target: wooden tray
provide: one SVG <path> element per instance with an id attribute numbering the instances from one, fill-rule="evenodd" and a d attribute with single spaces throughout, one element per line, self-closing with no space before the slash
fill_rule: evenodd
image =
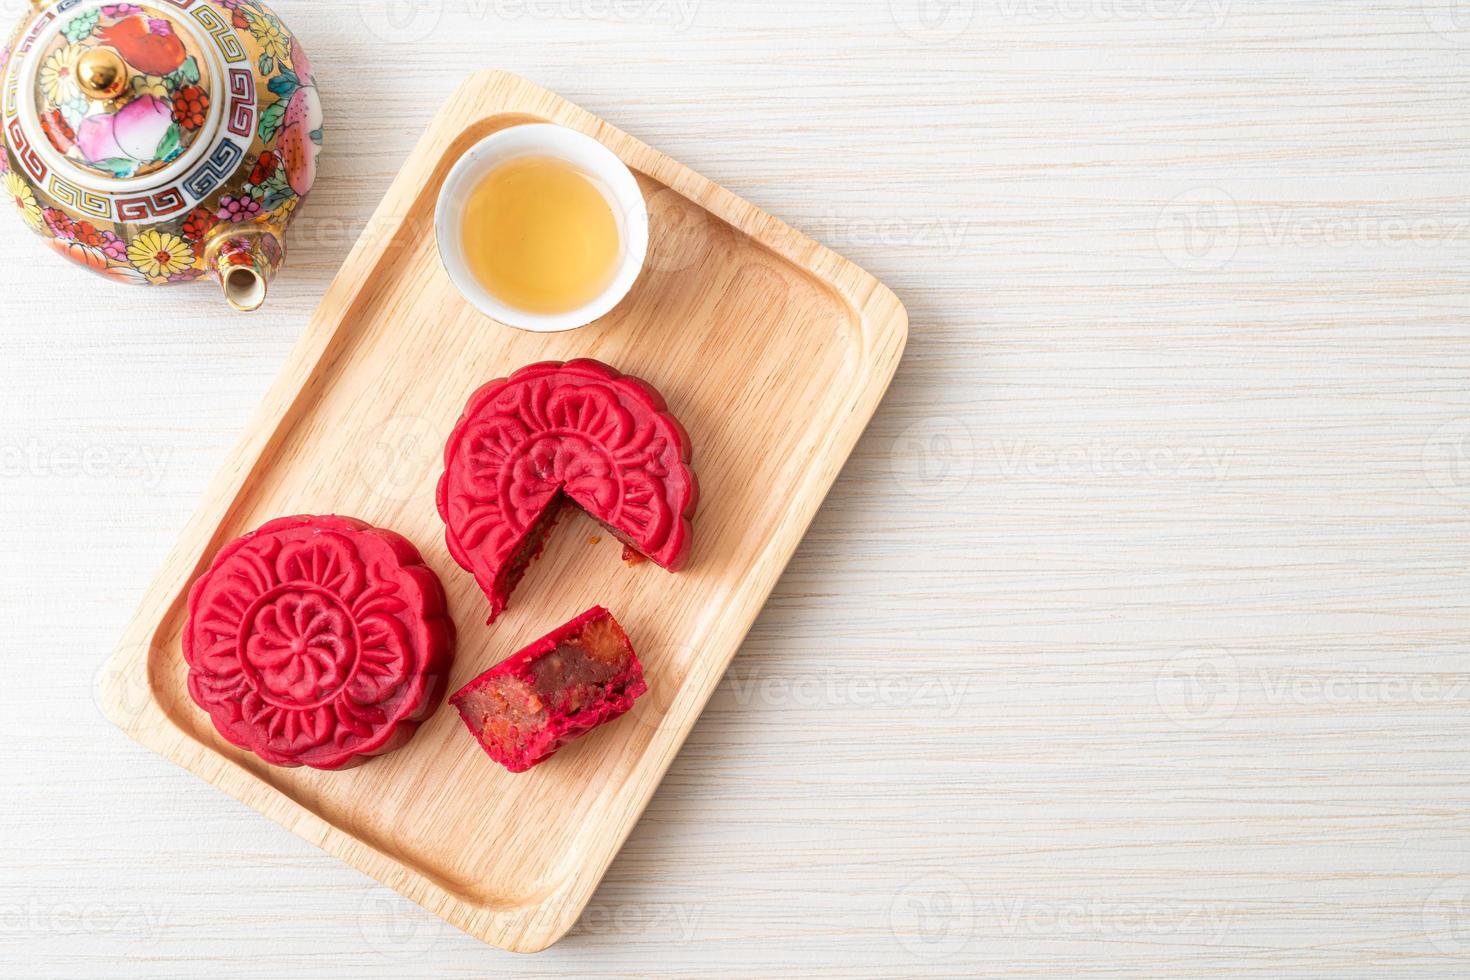
<path id="1" fill-rule="evenodd" d="M 155 581 L 98 685 L 107 715 L 134 738 L 477 937 L 527 953 L 551 945 L 574 924 L 728 665 L 890 382 L 907 336 L 907 315 L 891 291 L 857 267 L 713 183 L 557 96 L 509 73 L 476 74 L 455 94 L 410 158 L 321 304 L 279 378 Z M 460 634 L 450 691 L 528 642 L 599 601 L 615 611 L 644 657 L 651 688 L 633 714 L 569 747 L 530 773 L 513 777 L 484 757 L 450 707 L 441 708 L 405 749 L 346 773 L 274 768 L 224 742 L 187 695 L 180 645 L 186 589 L 222 544 L 277 515 L 342 513 L 397 530 L 416 543 L 444 581 Z M 620 563 L 620 546 L 583 515 L 565 517 L 495 627 L 484 626 L 487 602 L 447 553 L 434 499 L 443 443 L 474 387 L 529 362 L 593 356 L 655 383 L 692 434 L 703 493 L 690 566 L 678 575 Z M 612 148 L 638 174 L 651 210 L 650 264 L 629 298 L 602 321 L 568 334 L 540 335 L 504 328 L 471 309 L 441 269 L 431 229 L 439 184 L 462 151 L 498 128 L 547 120 L 590 134 Z"/>

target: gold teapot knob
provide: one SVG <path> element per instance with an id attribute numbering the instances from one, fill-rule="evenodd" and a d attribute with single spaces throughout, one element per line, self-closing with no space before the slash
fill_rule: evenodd
<path id="1" fill-rule="evenodd" d="M 95 101 L 110 101 L 124 93 L 129 85 L 128 68 L 120 55 L 108 48 L 95 48 L 83 54 L 76 64 L 76 78 L 78 86 L 85 97 Z"/>

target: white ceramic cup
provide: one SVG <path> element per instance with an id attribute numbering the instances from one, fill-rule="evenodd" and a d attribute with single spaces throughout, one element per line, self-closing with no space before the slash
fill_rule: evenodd
<path id="1" fill-rule="evenodd" d="M 441 260 L 452 281 L 471 304 L 488 316 L 506 325 L 537 332 L 558 332 L 582 327 L 607 314 L 628 294 L 643 269 L 648 247 L 648 208 L 633 173 L 610 149 L 588 136 L 555 124 L 521 124 L 498 132 L 477 143 L 456 162 L 441 188 L 436 209 L 436 236 Z M 490 292 L 470 269 L 464 254 L 462 229 L 468 197 L 488 173 L 511 160 L 528 157 L 548 157 L 564 161 L 592 179 L 606 197 L 619 225 L 620 249 L 617 272 L 608 287 L 588 304 L 567 312 L 552 314 L 536 313 L 514 307 Z"/>

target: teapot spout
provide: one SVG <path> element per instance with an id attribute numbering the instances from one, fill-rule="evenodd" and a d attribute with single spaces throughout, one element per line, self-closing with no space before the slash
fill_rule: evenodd
<path id="1" fill-rule="evenodd" d="M 256 226 L 217 237 L 206 247 L 206 262 L 212 274 L 220 284 L 226 300 L 235 311 L 248 312 L 256 310 L 265 302 L 270 282 L 274 277 L 284 255 L 284 244 L 279 233 L 266 227 Z"/>

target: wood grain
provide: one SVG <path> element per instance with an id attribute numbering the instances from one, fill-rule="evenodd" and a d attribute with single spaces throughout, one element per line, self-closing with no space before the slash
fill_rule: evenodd
<path id="1" fill-rule="evenodd" d="M 907 316 L 894 294 L 860 269 L 670 159 L 514 74 L 487 72 L 472 77 L 451 97 L 398 177 L 262 406 L 134 617 L 99 692 L 104 713 L 136 739 L 479 938 L 518 952 L 537 952 L 573 926 L 735 653 L 892 378 L 907 336 Z M 570 747 L 552 762 L 517 777 L 489 763 L 451 710 L 441 709 L 403 750 L 345 773 L 276 768 L 225 741 L 190 698 L 181 646 L 187 590 L 224 544 L 280 515 L 346 514 L 414 540 L 445 583 L 459 635 L 450 691 L 592 604 L 612 607 L 638 643 L 651 690 L 624 725 Z M 433 493 L 443 467 L 429 447 L 444 445 L 471 391 L 526 364 L 596 356 L 660 388 L 691 435 L 703 490 L 696 554 L 677 577 L 648 564 L 630 572 L 588 519 L 562 522 L 502 617 L 490 628 L 480 587 L 448 555 Z M 599 138 L 639 175 L 648 204 L 650 261 L 625 302 L 589 327 L 556 335 L 513 330 L 483 317 L 457 290 L 440 264 L 432 223 L 442 181 L 464 153 L 493 132 L 528 121 L 557 123 Z"/>
<path id="2" fill-rule="evenodd" d="M 1396 683 L 1466 674 L 1470 510 L 1453 437 L 1470 414 L 1469 34 L 1445 29 L 1460 6 L 1447 2 L 1230 3 L 1219 23 L 1205 6 L 980 3 L 954 37 L 905 34 L 885 0 L 703 0 L 690 24 L 455 0 L 385 48 L 368 16 L 393 5 L 279 0 L 322 76 L 329 123 L 322 177 L 266 311 L 228 318 L 204 286 L 143 297 L 75 273 L 0 214 L 0 512 L 5 804 L 0 806 L 0 958 L 13 976 L 731 976 L 1446 977 L 1467 972 L 1451 900 L 1469 868 L 1464 697 Z M 894 287 L 914 318 L 909 347 L 889 393 L 733 664 L 576 928 L 547 952 L 523 958 L 489 948 L 121 736 L 94 707 L 91 680 L 435 110 L 471 70 L 502 66 L 554 89 L 851 258 Z M 1183 728 L 1158 704 L 1158 675 L 1180 655 L 1221 648 L 1235 659 L 1236 709 L 1210 729 Z M 1196 213 L 1237 247 L 1179 265 L 1191 213 L 1167 205 L 1202 188 L 1224 190 L 1239 210 Z M 1190 705 L 1189 671 L 1170 668 L 1163 690 L 1170 707 Z M 1193 705 L 1211 722 L 1209 691 L 1230 692 L 1204 675 Z M 1223 470 L 1157 453 L 1225 453 Z M 926 944 L 910 899 L 931 910 Z"/>

